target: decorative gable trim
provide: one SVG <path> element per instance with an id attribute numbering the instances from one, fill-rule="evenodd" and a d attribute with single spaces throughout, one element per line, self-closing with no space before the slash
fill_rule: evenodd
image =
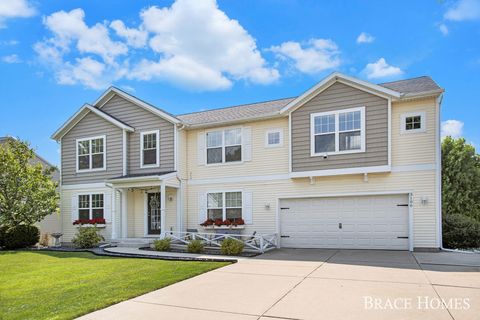
<path id="1" fill-rule="evenodd" d="M 88 104 L 85 104 L 56 131 L 51 137 L 54 140 L 58 141 L 74 127 L 80 121 L 90 112 L 95 114 L 123 130 L 130 132 L 134 132 L 134 128 L 118 120 L 106 113 Z"/>
<path id="2" fill-rule="evenodd" d="M 290 103 L 280 110 L 280 114 L 290 113 L 299 108 L 335 83 L 339 82 L 366 92 L 388 99 L 397 99 L 401 98 L 401 93 L 372 83 L 368 82 L 336 72 L 331 74 L 314 86 L 292 101 Z"/>
<path id="3" fill-rule="evenodd" d="M 100 109 L 111 99 L 116 95 L 117 95 L 126 100 L 154 114 L 174 124 L 178 124 L 182 123 L 180 120 L 166 112 L 151 105 L 115 87 L 111 87 L 105 91 L 93 104 L 96 108 Z"/>

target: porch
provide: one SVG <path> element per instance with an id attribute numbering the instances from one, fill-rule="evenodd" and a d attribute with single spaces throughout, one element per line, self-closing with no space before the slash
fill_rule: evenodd
<path id="1" fill-rule="evenodd" d="M 160 238 L 162 233 L 168 231 L 172 232 L 181 230 L 182 222 L 182 210 L 181 205 L 182 187 L 181 182 L 177 177 L 175 172 L 144 175 L 128 176 L 111 179 L 106 183 L 112 188 L 113 199 L 111 213 L 112 217 L 111 236 L 112 243 L 133 244 L 149 244 L 152 240 Z"/>

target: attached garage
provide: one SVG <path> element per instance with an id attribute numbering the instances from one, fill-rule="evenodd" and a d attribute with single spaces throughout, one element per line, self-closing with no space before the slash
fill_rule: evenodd
<path id="1" fill-rule="evenodd" d="M 299 248 L 329 248 L 409 250 L 409 217 L 408 194 L 400 194 L 398 195 L 379 195 L 357 196 L 280 199 L 279 204 L 280 234 L 280 243 L 282 247 Z"/>

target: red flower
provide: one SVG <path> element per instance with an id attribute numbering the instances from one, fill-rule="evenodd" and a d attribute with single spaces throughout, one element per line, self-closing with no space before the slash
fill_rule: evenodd
<path id="1" fill-rule="evenodd" d="M 237 226 L 238 225 L 244 225 L 245 223 L 243 219 L 241 218 L 236 218 L 238 219 L 234 219 L 233 224 L 233 225 Z"/>
<path id="2" fill-rule="evenodd" d="M 214 222 L 215 226 L 221 226 L 223 223 L 224 222 L 220 219 L 216 219 Z"/>
<path id="3" fill-rule="evenodd" d="M 223 225 L 229 226 L 233 223 L 228 219 L 227 219 L 223 221 Z"/>

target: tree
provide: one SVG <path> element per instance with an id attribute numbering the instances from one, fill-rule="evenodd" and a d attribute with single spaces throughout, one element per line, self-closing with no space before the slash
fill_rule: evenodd
<path id="1" fill-rule="evenodd" d="M 14 139 L 10 139 L 4 144 L 0 145 L 0 226 L 9 228 L 19 225 L 31 225 L 42 220 L 46 216 L 58 210 L 58 202 L 57 183 L 53 181 L 51 175 L 55 168 L 47 168 L 38 163 L 34 165 L 32 162 L 35 156 L 34 152 L 26 142 L 18 141 Z"/>
<path id="2" fill-rule="evenodd" d="M 465 139 L 462 138 L 456 139 L 447 136 L 442 143 L 442 192 L 443 214 L 461 214 L 469 216 L 480 222 L 480 156 L 475 152 L 475 148 L 471 145 L 466 143 Z"/>

